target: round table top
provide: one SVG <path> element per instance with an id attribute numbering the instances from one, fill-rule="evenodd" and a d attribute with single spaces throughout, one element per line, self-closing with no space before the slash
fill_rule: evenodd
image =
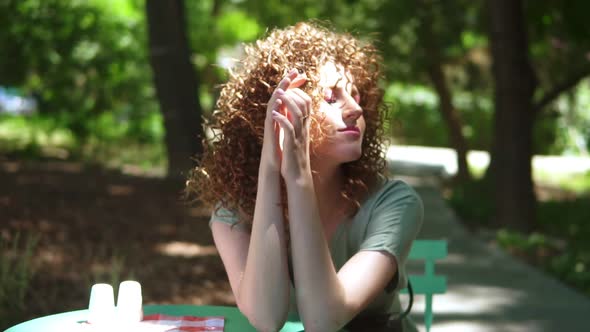
<path id="1" fill-rule="evenodd" d="M 240 312 L 236 307 L 216 306 L 180 305 L 145 305 L 143 314 L 148 315 L 157 313 L 162 314 L 178 316 L 222 316 L 225 318 L 224 331 L 229 332 L 256 332 L 256 329 L 250 325 L 247 319 Z M 87 320 L 88 310 L 77 310 L 38 318 L 19 324 L 8 329 L 4 332 L 59 332 L 73 330 L 81 325 L 78 323 Z M 290 317 L 280 332 L 300 332 L 304 330 L 302 323 L 293 317 Z"/>

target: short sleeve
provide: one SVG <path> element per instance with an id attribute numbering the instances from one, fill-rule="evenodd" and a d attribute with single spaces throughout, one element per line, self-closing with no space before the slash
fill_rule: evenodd
<path id="1" fill-rule="evenodd" d="M 413 241 L 417 236 L 423 221 L 423 206 L 422 201 L 418 194 L 408 185 L 400 180 L 393 182 L 388 182 L 385 187 L 376 198 L 370 213 L 365 235 L 360 246 L 360 250 L 371 250 L 388 252 L 396 258 L 398 265 L 398 270 L 403 272 L 406 260 Z"/>
<path id="2" fill-rule="evenodd" d="M 225 224 L 232 225 L 239 225 L 239 218 L 236 212 L 221 206 L 221 203 L 217 203 L 214 209 L 213 209 L 209 223 L 210 227 L 212 222 L 221 222 Z"/>

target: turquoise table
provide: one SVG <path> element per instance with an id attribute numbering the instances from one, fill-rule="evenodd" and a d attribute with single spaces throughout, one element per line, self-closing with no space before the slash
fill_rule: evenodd
<path id="1" fill-rule="evenodd" d="M 229 332 L 256 332 L 245 317 L 239 311 L 236 307 L 214 306 L 179 305 L 145 305 L 143 314 L 148 315 L 156 313 L 179 316 L 187 315 L 196 316 L 221 316 L 225 317 L 224 331 Z M 39 318 L 24 322 L 6 330 L 5 332 L 59 332 L 66 331 L 76 326 L 77 322 L 87 320 L 88 310 L 79 310 Z M 280 332 L 300 332 L 304 330 L 302 323 L 295 317 L 290 317 Z"/>

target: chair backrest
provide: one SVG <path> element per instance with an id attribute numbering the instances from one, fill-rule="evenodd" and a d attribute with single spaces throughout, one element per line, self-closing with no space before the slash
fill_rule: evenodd
<path id="1" fill-rule="evenodd" d="M 444 276 L 435 275 L 435 262 L 448 256 L 447 243 L 445 240 L 415 240 L 411 249 L 408 258 L 412 260 L 425 260 L 425 271 L 423 275 L 410 275 L 409 277 L 414 294 L 425 294 L 425 305 L 424 320 L 427 332 L 429 331 L 433 321 L 432 302 L 433 294 L 442 294 L 446 292 L 447 288 L 446 277 Z M 407 289 L 403 289 L 401 293 L 407 293 Z"/>

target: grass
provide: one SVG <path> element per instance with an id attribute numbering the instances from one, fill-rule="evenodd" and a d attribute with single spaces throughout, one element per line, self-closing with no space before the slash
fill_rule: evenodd
<path id="1" fill-rule="evenodd" d="M 590 183 L 590 174 L 586 174 L 582 178 L 576 192 L 565 197 L 576 197 L 572 199 L 552 199 L 538 202 L 536 232 L 525 234 L 505 229 L 496 229 L 496 243 L 512 254 L 545 271 L 589 296 L 590 292 L 590 235 L 590 208 L 590 198 L 588 194 L 590 187 L 583 185 Z M 479 179 L 471 182 L 456 186 L 448 197 L 448 201 L 464 222 L 470 229 L 487 228 L 493 228 L 490 218 L 493 211 L 490 185 L 486 184 L 485 179 Z M 560 191 L 568 190 L 561 187 Z"/>
<path id="2" fill-rule="evenodd" d="M 38 236 L 31 234 L 25 235 L 24 246 L 21 242 L 21 237 L 19 232 L 11 239 L 0 237 L 0 326 L 9 326 L 22 320 L 26 312 L 25 298 L 30 287 L 30 282 L 35 272 L 33 268 L 32 261 L 33 254 L 38 241 Z"/>
<path id="3" fill-rule="evenodd" d="M 23 116 L 0 115 L 0 154 L 7 155 L 26 160 L 50 159 L 65 160 L 76 160 L 91 164 L 98 164 L 104 167 L 119 169 L 129 173 L 145 175 L 163 175 L 167 166 L 165 147 L 161 139 L 147 139 L 134 136 L 126 133 L 124 124 L 118 125 L 112 120 L 106 121 L 100 117 L 91 127 L 95 129 L 83 140 L 77 139 L 73 133 L 62 125 L 55 118 L 41 115 Z M 152 136 L 157 137 L 163 134 L 156 127 Z"/>

